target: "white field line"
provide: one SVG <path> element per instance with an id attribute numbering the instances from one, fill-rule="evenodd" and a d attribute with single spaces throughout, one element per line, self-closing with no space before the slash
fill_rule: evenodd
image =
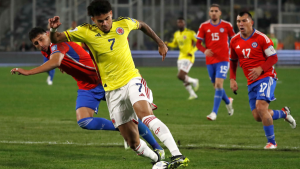
<path id="1" fill-rule="evenodd" d="M 2 140 L 0 143 L 5 144 L 36 144 L 55 145 L 70 145 L 89 146 L 120 146 L 124 144 L 122 143 L 78 143 L 66 141 L 66 142 L 47 141 L 10 141 Z M 263 147 L 263 145 L 255 146 L 239 145 L 225 144 L 189 144 L 185 145 L 181 145 L 178 147 L 197 148 L 205 147 L 218 148 L 229 148 L 248 149 L 262 149 Z M 299 146 L 295 147 L 289 146 L 281 146 L 278 148 L 284 149 L 299 150 L 300 148 Z"/>

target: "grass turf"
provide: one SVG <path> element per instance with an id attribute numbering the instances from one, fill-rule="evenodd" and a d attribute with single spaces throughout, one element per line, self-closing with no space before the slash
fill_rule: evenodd
<path id="1" fill-rule="evenodd" d="M 9 74 L 10 68 L 0 68 L 0 122 L 1 126 L 0 133 L 0 168 L 20 168 L 37 169 L 44 168 L 67 169 L 86 168 L 91 169 L 98 168 L 151 169 L 150 160 L 136 156 L 132 150 L 125 151 L 123 147 L 123 140 L 118 132 L 110 131 L 90 131 L 81 129 L 77 124 L 75 113 L 75 104 L 77 93 L 76 83 L 71 77 L 56 71 L 53 86 L 47 86 L 46 81 L 47 74 L 42 74 L 26 77 Z M 263 150 L 266 140 L 261 123 L 256 122 L 253 118 L 249 108 L 247 92 L 247 83 L 241 69 L 238 70 L 237 80 L 239 87 L 238 94 L 234 96 L 229 87 L 229 80 L 225 80 L 224 87 L 228 96 L 234 98 L 234 105 L 235 112 L 233 116 L 228 116 L 224 102 L 221 103 L 217 120 L 213 122 L 206 120 L 206 116 L 211 112 L 213 105 L 214 90 L 210 82 L 205 68 L 198 67 L 192 68 L 189 76 L 199 78 L 200 84 L 197 100 L 187 101 L 188 94 L 180 81 L 176 79 L 177 68 L 173 67 L 148 68 L 143 67 L 139 69 L 154 94 L 154 102 L 159 108 L 153 113 L 168 126 L 180 148 L 181 152 L 191 160 L 188 168 L 294 168 L 300 168 L 300 133 L 298 128 L 292 130 L 289 125 L 281 119 L 274 121 L 276 140 L 279 147 L 275 150 L 269 151 Z M 298 77 L 299 69 L 291 69 L 277 68 L 279 78 L 275 93 L 277 100 L 271 103 L 270 108 L 275 109 L 280 109 L 284 106 L 290 106 L 295 120 L 300 119 L 300 106 L 298 97 L 300 93 L 298 88 L 300 81 Z M 97 117 L 103 117 L 109 119 L 106 103 L 102 101 Z M 166 149 L 167 157 L 171 154 Z"/>

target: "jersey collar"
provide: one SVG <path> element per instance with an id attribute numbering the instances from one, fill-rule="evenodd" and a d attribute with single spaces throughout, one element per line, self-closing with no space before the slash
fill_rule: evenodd
<path id="1" fill-rule="evenodd" d="M 220 24 L 222 20 L 220 19 L 219 23 L 215 25 L 212 23 L 212 22 L 210 18 L 210 24 L 215 27 L 216 27 Z"/>
<path id="2" fill-rule="evenodd" d="M 241 34 L 240 35 L 241 38 L 246 41 L 250 38 L 252 37 L 256 30 L 253 28 L 253 33 L 246 39 L 243 38 Z"/>

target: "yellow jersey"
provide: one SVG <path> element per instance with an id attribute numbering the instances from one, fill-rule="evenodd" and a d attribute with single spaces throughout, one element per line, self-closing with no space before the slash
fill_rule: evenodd
<path id="1" fill-rule="evenodd" d="M 96 25 L 86 24 L 77 27 L 73 30 L 69 30 L 64 32 L 69 41 L 76 41 L 85 43 L 89 50 L 98 72 L 100 75 L 104 89 L 107 91 L 115 90 L 125 85 L 133 78 L 137 77 L 141 77 L 138 70 L 135 67 L 132 57 L 127 37 L 131 30 L 139 29 L 139 23 L 137 20 L 127 17 L 120 17 L 114 21 L 113 19 L 111 31 L 107 33 L 102 32 Z"/>
<path id="2" fill-rule="evenodd" d="M 83 46 L 81 42 L 74 42 L 77 44 L 82 47 Z M 73 28 L 71 27 L 68 29 L 66 30 L 73 30 Z"/>
<path id="3" fill-rule="evenodd" d="M 170 43 L 168 43 L 168 46 L 172 48 L 174 48 L 178 47 L 180 51 L 180 53 L 178 59 L 179 60 L 183 59 L 187 59 L 194 63 L 195 57 L 194 53 L 197 51 L 197 47 L 193 44 L 196 44 L 197 40 L 195 36 L 196 36 L 196 33 L 193 31 L 189 29 L 185 28 L 181 33 L 179 30 L 174 33 L 173 41 Z M 188 56 L 188 54 L 189 53 L 193 56 Z"/>

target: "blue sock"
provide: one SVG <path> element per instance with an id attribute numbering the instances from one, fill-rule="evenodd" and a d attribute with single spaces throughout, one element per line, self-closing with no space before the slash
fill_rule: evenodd
<path id="1" fill-rule="evenodd" d="M 274 145 L 276 145 L 275 138 L 274 129 L 274 125 L 269 125 L 271 126 L 263 126 L 264 130 L 265 130 L 265 134 L 268 141 L 269 142 L 273 144 Z"/>
<path id="2" fill-rule="evenodd" d="M 154 150 L 157 149 L 163 150 L 162 149 L 162 148 L 157 142 L 153 136 L 149 128 L 139 119 L 138 129 L 139 131 L 140 136 L 141 136 L 151 145 Z"/>
<path id="3" fill-rule="evenodd" d="M 281 110 L 273 110 L 273 112 L 274 112 L 272 117 L 274 121 L 275 120 L 282 118 L 286 118 L 286 114 Z"/>
<path id="4" fill-rule="evenodd" d="M 223 93 L 223 89 L 215 89 L 214 104 L 213 109 L 213 113 L 214 111 L 217 115 L 219 107 L 222 99 Z"/>
<path id="5" fill-rule="evenodd" d="M 86 117 L 88 118 L 84 118 L 78 121 L 78 124 L 81 128 L 91 130 L 110 130 L 117 131 L 117 129 L 116 129 L 111 121 L 103 118 Z"/>
<path id="6" fill-rule="evenodd" d="M 48 75 L 50 76 L 52 82 L 54 77 L 55 71 L 55 69 L 51 69 L 53 70 L 48 71 Z"/>
<path id="7" fill-rule="evenodd" d="M 222 100 L 224 100 L 226 105 L 228 105 L 230 102 L 229 98 L 228 98 L 224 89 L 223 88 L 223 93 Z"/>

